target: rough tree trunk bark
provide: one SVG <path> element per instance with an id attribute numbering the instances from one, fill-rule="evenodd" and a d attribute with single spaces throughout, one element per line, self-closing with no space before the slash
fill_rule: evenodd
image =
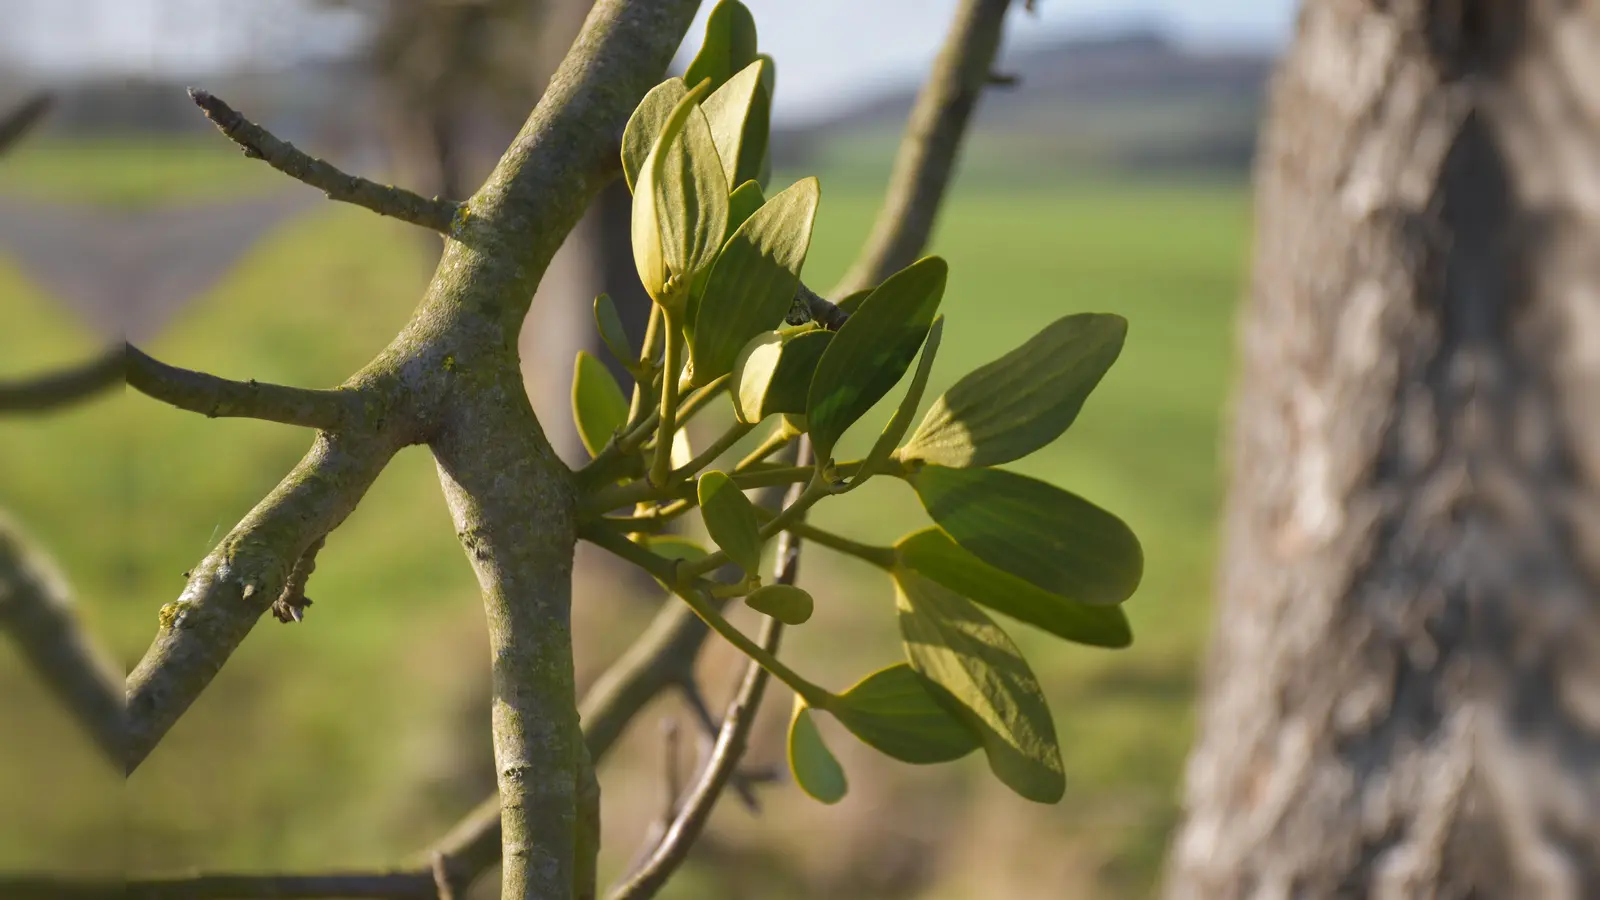
<path id="1" fill-rule="evenodd" d="M 1246 314 L 1220 610 L 1187 790 L 1187 817 L 1175 844 L 1168 879 L 1169 898 L 1600 898 L 1600 0 L 1306 0 L 1295 47 L 1279 77 L 1258 175 L 1257 242 L 1252 299 Z"/>

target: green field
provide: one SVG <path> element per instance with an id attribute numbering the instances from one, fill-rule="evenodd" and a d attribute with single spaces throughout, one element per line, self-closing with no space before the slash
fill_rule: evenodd
<path id="1" fill-rule="evenodd" d="M 1173 821 L 1197 664 L 1206 633 L 1219 497 L 1219 424 L 1228 384 L 1232 316 L 1248 235 L 1246 191 L 1240 185 L 1116 184 L 1064 179 L 1040 184 L 962 182 L 951 198 L 933 248 L 951 261 L 946 333 L 929 395 L 1070 311 L 1118 311 L 1132 322 L 1127 349 L 1070 433 L 1016 468 L 1066 486 L 1124 516 L 1143 539 L 1149 570 L 1128 608 L 1138 637 L 1131 650 L 1112 652 L 1062 645 L 1018 626 L 1011 629 L 1048 686 L 1066 759 L 1069 796 L 1057 807 L 1035 807 L 1004 792 L 976 758 L 937 768 L 907 768 L 833 734 L 853 790 L 840 806 L 820 807 L 787 786 L 771 790 L 760 820 L 727 801 L 714 820 L 713 835 L 670 893 L 675 897 L 1146 897 Z M 304 625 L 284 627 L 268 619 L 129 785 L 95 767 L 87 750 L 3 648 L 0 712 L 25 740 L 0 742 L 0 867 L 84 865 L 138 869 L 343 867 L 392 862 L 423 846 L 490 788 L 485 637 L 473 578 L 455 542 L 426 450 L 406 450 L 322 554 L 309 593 L 317 602 Z M 177 596 L 186 570 L 273 485 L 307 446 L 307 435 L 273 424 L 204 420 L 127 394 L 49 419 L 0 422 L 0 501 L 58 556 L 94 625 L 131 666 L 155 629 L 157 608 Z M 382 347 L 407 317 L 426 278 L 412 234 L 360 211 L 331 205 L 270 235 L 150 349 L 170 361 L 231 376 L 312 385 L 334 384 Z M 897 642 L 888 582 L 850 561 L 811 551 L 802 580 L 818 598 L 818 616 L 786 641 L 785 657 L 824 684 L 841 687 L 894 658 Z M 607 873 L 625 864 L 661 800 L 658 724 L 676 700 L 643 717 L 604 769 Z M 0 378 L 70 361 L 96 342 L 0 258 Z M 575 601 L 581 681 L 590 679 L 648 618 L 659 597 L 631 595 L 586 555 Z M 805 277 L 820 286 L 839 276 L 864 237 L 877 199 L 870 178 L 823 175 L 823 206 Z M 819 507 L 818 522 L 856 537 L 889 540 L 924 521 L 910 490 L 880 478 L 843 508 Z M 789 698 L 773 694 L 751 761 L 781 764 L 781 723 Z M 248 163 L 200 154 L 208 179 L 260 189 Z M 101 173 L 87 191 L 144 203 L 156 189 Z M 882 413 L 854 432 L 845 454 L 869 441 Z M 732 656 L 718 646 L 706 671 L 723 672 Z M 550 376 L 565 379 L 571 362 L 554 360 Z"/>

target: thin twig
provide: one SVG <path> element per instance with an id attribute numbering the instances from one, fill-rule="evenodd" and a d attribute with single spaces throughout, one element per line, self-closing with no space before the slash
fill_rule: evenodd
<path id="1" fill-rule="evenodd" d="M 715 804 L 737 771 L 770 676 L 763 667 L 753 662 L 747 664 L 739 690 L 726 713 L 714 748 L 677 816 L 645 863 L 609 893 L 610 900 L 641 900 L 654 896 L 683 862 L 702 831 Z M 801 541 L 787 531 L 779 539 L 774 583 L 793 585 L 798 577 Z M 778 652 L 783 626 L 777 619 L 767 618 L 757 642 L 772 656 Z M 807 464 L 811 457 L 809 439 L 800 440 L 798 464 Z M 786 505 L 793 506 L 799 499 L 802 486 L 792 486 Z"/>
<path id="2" fill-rule="evenodd" d="M 357 424 L 365 417 L 366 399 L 361 391 L 354 389 L 319 390 L 290 387 L 252 381 L 240 382 L 164 364 L 129 344 L 126 349 L 126 372 L 128 384 L 145 395 L 178 408 L 212 417 L 244 417 L 333 431 L 345 429 Z"/>
<path id="3" fill-rule="evenodd" d="M 27 546 L 18 529 L 0 515 L 0 628 L 12 633 L 24 658 L 95 742 L 108 761 L 115 765 L 122 761 L 125 741 L 123 688 L 119 669 L 104 650 L 97 645 L 74 613 L 65 581 L 36 549 Z"/>
<path id="4" fill-rule="evenodd" d="M 348 174 L 278 138 L 263 127 L 247 119 L 219 98 L 203 90 L 190 89 L 189 95 L 223 134 L 241 147 L 247 157 L 264 161 L 275 169 L 325 193 L 330 199 L 351 204 L 450 236 L 461 204 L 440 198 L 429 199 L 402 188 L 382 185 L 364 178 Z"/>
<path id="5" fill-rule="evenodd" d="M 87 399 L 123 382 L 125 363 L 125 346 L 120 344 L 105 350 L 100 356 L 68 369 L 18 381 L 0 382 L 0 413 L 39 413 L 53 411 Z"/>
<path id="6" fill-rule="evenodd" d="M 987 83 L 1001 41 L 1004 17 L 1012 0 L 963 0 L 939 55 L 913 109 L 897 155 L 887 194 L 871 234 L 855 264 L 834 291 L 837 297 L 880 284 L 888 276 L 916 260 L 926 246 L 948 188 L 973 111 Z"/>
<path id="7" fill-rule="evenodd" d="M 40 121 L 53 105 L 53 99 L 50 95 L 42 93 L 33 96 L 0 119 L 0 156 L 7 152 Z"/>

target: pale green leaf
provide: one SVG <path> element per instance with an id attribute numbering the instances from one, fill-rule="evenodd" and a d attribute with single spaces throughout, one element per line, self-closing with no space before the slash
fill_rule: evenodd
<path id="1" fill-rule="evenodd" d="M 710 536 L 727 555 L 729 559 L 750 575 L 759 574 L 762 543 L 759 533 L 759 519 L 750 501 L 725 473 L 711 470 L 698 479 L 698 498 L 704 523 Z"/>
<path id="2" fill-rule="evenodd" d="M 892 275 L 866 298 L 838 331 L 818 365 L 808 396 L 807 417 L 818 460 L 830 460 L 834 445 L 844 432 L 898 383 L 924 341 L 945 289 L 948 267 L 940 257 L 927 257 Z"/>
<path id="3" fill-rule="evenodd" d="M 803 624 L 811 618 L 814 610 L 814 601 L 809 593 L 795 586 L 783 584 L 763 585 L 745 597 L 745 603 L 752 609 L 788 625 L 795 626 Z"/>
<path id="4" fill-rule="evenodd" d="M 713 267 L 698 304 L 691 351 L 694 386 L 701 386 L 732 370 L 742 349 L 752 337 L 781 325 L 793 302 L 810 240 L 818 198 L 818 179 L 808 177 L 768 200 L 738 228 L 727 241 Z"/>
<path id="5" fill-rule="evenodd" d="M 844 797 L 848 789 L 845 773 L 825 743 L 812 717 L 812 710 L 797 695 L 788 734 L 787 747 L 789 764 L 796 783 L 806 794 L 825 804 L 835 804 Z"/>
<path id="6" fill-rule="evenodd" d="M 928 464 L 916 468 L 907 478 L 932 519 L 960 546 L 990 565 L 1025 580 L 1046 591 L 1086 604 L 1119 604 L 1133 594 L 1142 578 L 1143 554 L 1137 538 L 1119 518 L 1076 495 L 1039 480 L 998 469 L 957 469 Z"/>
<path id="7" fill-rule="evenodd" d="M 581 441 L 592 457 L 597 456 L 627 420 L 629 404 L 621 389 L 604 363 L 586 351 L 579 351 L 575 362 L 572 393 L 572 404 L 574 419 Z"/>
<path id="8" fill-rule="evenodd" d="M 645 161 L 675 109 L 689 91 L 682 79 L 674 77 L 666 80 L 647 93 L 628 121 L 623 134 L 621 150 L 623 175 L 629 190 L 633 191 Z"/>
<path id="9" fill-rule="evenodd" d="M 981 746 L 978 734 L 955 714 L 933 693 L 940 689 L 902 662 L 873 673 L 834 699 L 827 708 L 841 723 L 863 742 L 896 759 L 913 764 L 939 763 L 961 758 Z"/>
<path id="10" fill-rule="evenodd" d="M 811 383 L 819 361 L 833 336 L 827 331 L 812 330 L 792 334 L 775 331 L 759 335 L 747 344 L 736 361 L 732 378 L 733 396 L 736 418 L 747 424 L 756 424 L 770 414 L 800 414 L 804 412 Z"/>
<path id="11" fill-rule="evenodd" d="M 758 59 L 745 67 L 710 94 L 702 104 L 710 126 L 712 135 L 729 184 L 740 184 L 739 171 L 741 148 L 746 132 L 747 118 L 755 112 L 754 104 L 761 90 L 762 70 L 767 63 Z"/>
<path id="12" fill-rule="evenodd" d="M 1121 352 L 1128 327 L 1125 318 L 1107 314 L 1078 314 L 1059 319 L 1015 350 L 965 376 L 936 401 L 901 454 L 901 459 L 917 459 L 952 467 L 987 467 L 1022 458 L 1055 440 L 1073 423 L 1083 404 Z"/>
<path id="13" fill-rule="evenodd" d="M 895 546 L 898 568 L 915 572 L 981 605 L 1075 643 L 1112 648 L 1127 647 L 1133 636 L 1127 619 L 1119 605 L 1087 605 L 1050 592 L 988 564 L 959 546 L 940 529 L 934 526 L 903 537 Z"/>
<path id="14" fill-rule="evenodd" d="M 978 734 L 992 771 L 1005 784 L 1024 798 L 1042 803 L 1057 803 L 1065 792 L 1065 779 L 1055 729 L 1044 693 L 1028 665 L 1004 631 L 967 600 L 912 572 L 896 572 L 898 619 L 907 656 L 915 670 L 945 690 L 969 726 Z"/>
<path id="15" fill-rule="evenodd" d="M 690 562 L 699 560 L 709 556 L 708 551 L 698 543 L 689 538 L 678 535 L 667 534 L 650 536 L 645 539 L 645 546 L 653 553 L 668 560 L 683 562 Z M 657 579 L 657 581 L 670 590 L 669 586 Z"/>
<path id="16" fill-rule="evenodd" d="M 633 201 L 632 236 L 635 260 L 641 281 L 652 298 L 670 311 L 682 313 L 696 275 L 713 262 L 726 230 L 728 210 L 728 185 L 704 115 L 697 104 L 706 87 L 702 85 L 688 92 L 673 110 L 642 168 Z"/>

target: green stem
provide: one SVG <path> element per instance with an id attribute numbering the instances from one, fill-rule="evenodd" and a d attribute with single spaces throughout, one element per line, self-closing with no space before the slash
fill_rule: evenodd
<path id="1" fill-rule="evenodd" d="M 791 443 L 798 437 L 799 433 L 790 430 L 786 423 L 781 422 L 762 443 L 739 462 L 735 467 L 735 471 L 742 471 L 755 464 L 762 461 Z"/>
<path id="2" fill-rule="evenodd" d="M 741 423 L 736 423 L 707 448 L 684 466 L 672 472 L 670 478 L 674 482 L 683 480 L 706 468 L 740 440 L 750 433 L 754 426 Z"/>
<path id="3" fill-rule="evenodd" d="M 643 479 L 607 487 L 594 492 L 582 501 L 580 515 L 591 520 L 613 510 L 642 503 L 657 503 L 692 498 L 696 492 L 693 483 L 681 483 L 656 488 Z M 780 486 L 807 480 L 813 476 L 815 470 L 811 467 L 776 466 L 758 471 L 737 473 L 730 476 L 741 490 Z M 837 467 L 841 472 L 852 472 L 861 464 L 857 461 Z"/>
<path id="4" fill-rule="evenodd" d="M 676 420 L 679 395 L 679 382 L 682 365 L 683 342 L 679 333 L 677 315 L 667 310 L 664 314 L 665 335 L 665 354 L 662 378 L 662 393 L 654 459 L 649 474 L 649 483 L 657 487 L 668 485 L 671 463 L 671 451 L 678 424 Z"/>
<path id="5" fill-rule="evenodd" d="M 701 592 L 714 589 L 714 585 L 699 578 L 688 577 L 682 564 L 662 557 L 606 528 L 587 526 L 579 531 L 582 538 L 643 569 L 665 583 L 711 628 L 751 659 L 787 685 L 811 705 L 825 708 L 831 696 L 829 692 L 801 676 L 732 625 Z"/>
<path id="6" fill-rule="evenodd" d="M 804 539 L 843 554 L 856 557 L 886 570 L 894 568 L 897 558 L 894 548 L 862 543 L 802 521 L 787 523 L 784 530 Z M 757 515 L 770 521 L 776 519 L 776 514 L 757 507 Z"/>
<path id="7" fill-rule="evenodd" d="M 636 379 L 628 420 L 630 429 L 640 423 L 652 406 L 652 398 L 656 356 L 660 351 L 661 325 L 662 311 L 660 306 L 653 304 L 642 346 L 638 367 L 639 375 Z"/>

